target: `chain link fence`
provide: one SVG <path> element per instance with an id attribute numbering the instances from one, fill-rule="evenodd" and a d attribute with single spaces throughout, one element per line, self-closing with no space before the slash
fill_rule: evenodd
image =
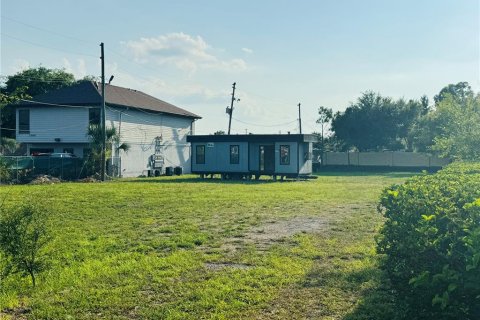
<path id="1" fill-rule="evenodd" d="M 26 156 L 0 156 L 0 162 L 7 175 L 0 175 L 1 179 L 9 181 L 0 181 L 1 182 L 22 182 L 27 181 L 33 177 L 40 175 L 47 175 L 56 177 L 62 180 L 76 180 L 95 175 L 95 173 L 87 159 L 70 157 Z M 119 177 L 121 172 L 121 157 L 113 157 L 107 160 L 107 175 L 110 177 Z"/>

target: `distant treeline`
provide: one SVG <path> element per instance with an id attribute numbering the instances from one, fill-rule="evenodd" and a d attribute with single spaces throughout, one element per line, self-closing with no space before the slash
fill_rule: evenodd
<path id="1" fill-rule="evenodd" d="M 370 91 L 363 93 L 361 97 L 342 112 L 333 113 L 330 108 L 320 107 L 318 123 L 324 128 L 330 127 L 330 134 L 318 134 L 321 138 L 316 148 L 321 151 L 380 151 L 384 150 L 429 152 L 454 159 L 476 160 L 480 159 L 480 100 L 480 94 L 473 92 L 467 81 L 446 86 L 435 96 L 432 104 L 425 95 L 417 100 L 413 99 L 407 100 L 402 98 L 397 100 Z"/>

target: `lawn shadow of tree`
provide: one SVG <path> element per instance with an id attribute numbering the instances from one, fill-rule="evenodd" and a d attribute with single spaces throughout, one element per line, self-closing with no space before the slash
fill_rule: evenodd
<path id="1" fill-rule="evenodd" d="M 303 315 L 307 318 L 312 318 L 335 317 L 342 313 L 342 309 L 354 305 L 353 310 L 344 315 L 341 319 L 346 320 L 401 320 L 405 319 L 402 305 L 398 303 L 395 295 L 384 272 L 376 266 L 370 266 L 352 271 L 345 271 L 351 267 L 336 267 L 328 266 L 328 261 L 312 268 L 299 284 L 299 292 L 304 292 L 306 296 L 316 296 L 313 308 L 310 308 L 310 312 L 314 310 L 313 314 Z M 347 264 L 351 261 L 353 266 L 357 260 L 346 258 Z"/>

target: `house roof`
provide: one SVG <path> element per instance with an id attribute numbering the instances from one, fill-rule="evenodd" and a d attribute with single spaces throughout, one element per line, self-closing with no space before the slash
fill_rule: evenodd
<path id="1" fill-rule="evenodd" d="M 192 118 L 200 119 L 201 117 L 184 109 L 178 107 L 137 90 L 106 84 L 105 87 L 105 100 L 107 105 L 114 106 L 130 107 L 170 114 Z M 101 84 L 91 81 L 85 81 L 76 84 L 33 97 L 30 102 L 24 102 L 19 105 L 53 104 L 81 106 L 90 105 L 101 105 Z"/>
<path id="2" fill-rule="evenodd" d="M 193 135 L 187 136 L 187 142 L 206 142 L 204 143 L 213 142 L 258 142 L 262 143 L 283 142 L 317 142 L 317 136 L 312 134 L 245 134 L 239 135 Z"/>

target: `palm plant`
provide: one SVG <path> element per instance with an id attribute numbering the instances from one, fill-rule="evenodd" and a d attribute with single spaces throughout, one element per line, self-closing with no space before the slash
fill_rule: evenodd
<path id="1" fill-rule="evenodd" d="M 2 137 L 0 140 L 0 154 L 3 155 L 6 153 L 12 153 L 16 150 L 18 146 L 16 140 L 14 139 L 9 138 L 5 137 Z"/>
<path id="2" fill-rule="evenodd" d="M 91 152 L 87 160 L 87 164 L 92 173 L 96 173 L 100 171 L 101 165 L 102 154 L 103 144 L 103 136 L 102 127 L 96 124 L 92 124 L 88 126 L 87 135 L 90 139 Z M 120 144 L 120 137 L 115 127 L 109 127 L 105 129 L 106 137 L 106 142 L 105 159 L 111 158 L 113 149 L 114 150 L 118 151 L 122 150 L 127 153 L 130 148 L 130 145 L 124 142 Z"/>

